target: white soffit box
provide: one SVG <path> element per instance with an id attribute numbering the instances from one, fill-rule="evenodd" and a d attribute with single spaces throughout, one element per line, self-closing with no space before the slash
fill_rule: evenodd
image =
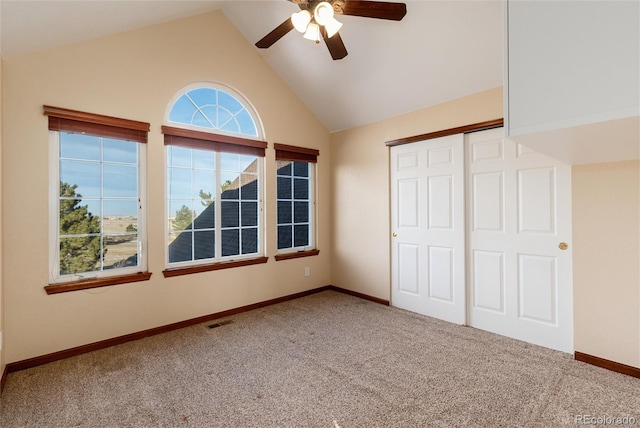
<path id="1" fill-rule="evenodd" d="M 545 131 L 523 135 L 511 136 L 509 138 L 528 147 L 569 164 L 584 164 L 610 162 L 640 159 L 640 116 L 633 117 Z"/>
<path id="2" fill-rule="evenodd" d="M 575 140 L 583 136 L 580 126 L 598 122 L 613 122 L 596 129 L 615 129 L 621 123 L 625 129 L 640 114 L 640 1 L 508 1 L 507 37 L 506 108 L 508 135 L 513 136 L 536 133 L 562 128 L 578 130 L 571 138 Z M 630 148 L 626 143 L 619 149 L 626 154 Z M 622 118 L 629 118 L 631 122 L 618 122 Z M 629 139 L 637 130 L 626 134 Z"/>

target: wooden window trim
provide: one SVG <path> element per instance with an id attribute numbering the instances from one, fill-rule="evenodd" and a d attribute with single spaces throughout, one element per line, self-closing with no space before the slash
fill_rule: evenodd
<path id="1" fill-rule="evenodd" d="M 504 123 L 503 118 L 493 120 L 447 129 L 413 136 L 385 142 L 386 145 L 390 147 L 421 141 L 433 139 L 451 135 L 475 132 L 495 128 L 502 127 Z"/>
<path id="2" fill-rule="evenodd" d="M 49 130 L 54 131 L 61 131 L 87 134 L 104 137 L 123 139 L 140 143 L 147 143 L 150 127 L 149 123 L 90 113 L 74 110 L 44 105 L 44 115 L 48 116 L 49 124 Z"/>
<path id="3" fill-rule="evenodd" d="M 83 290 L 102 287 L 137 282 L 149 280 L 152 274 L 149 272 L 137 272 L 139 273 L 116 276 L 98 278 L 88 279 L 77 281 L 61 283 L 50 284 L 44 287 L 47 294 L 55 294 L 73 291 Z"/>
<path id="4" fill-rule="evenodd" d="M 170 277 L 179 276 L 197 273 L 213 271 L 218 270 L 266 263 L 269 258 L 263 256 L 249 259 L 225 261 L 204 265 L 173 268 L 169 268 L 162 271 L 165 278 Z"/>
<path id="5" fill-rule="evenodd" d="M 276 151 L 276 160 L 299 161 L 314 163 L 317 163 L 317 158 L 319 155 L 319 150 L 315 149 L 287 145 L 275 143 L 274 148 Z"/>
<path id="6" fill-rule="evenodd" d="M 265 157 L 265 152 L 268 145 L 267 142 L 232 136 L 192 130 L 167 126 L 162 126 L 161 128 L 164 135 L 164 145 L 173 145 L 198 149 L 214 150 L 222 152 L 255 155 L 261 157 Z"/>
<path id="7" fill-rule="evenodd" d="M 274 257 L 276 261 L 287 260 L 305 257 L 314 256 L 319 254 L 320 250 L 316 249 L 311 250 L 293 252 L 283 253 L 275 255 Z"/>

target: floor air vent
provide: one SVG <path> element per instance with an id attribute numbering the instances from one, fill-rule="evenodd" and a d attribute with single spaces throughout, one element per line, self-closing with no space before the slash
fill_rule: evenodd
<path id="1" fill-rule="evenodd" d="M 207 327 L 211 329 L 215 328 L 233 323 L 233 320 L 224 320 L 210 325 Z"/>

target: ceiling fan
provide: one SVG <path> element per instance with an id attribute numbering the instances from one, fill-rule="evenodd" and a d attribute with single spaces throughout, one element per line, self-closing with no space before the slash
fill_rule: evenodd
<path id="1" fill-rule="evenodd" d="M 344 58 L 348 53 L 344 44 L 338 32 L 342 24 L 335 19 L 334 15 L 338 14 L 401 21 L 406 14 L 406 3 L 374 1 L 344 0 L 287 0 L 298 5 L 301 10 L 290 17 L 256 43 L 257 48 L 268 48 L 294 28 L 304 34 L 304 38 L 312 40 L 319 43 L 321 37 L 325 42 L 333 59 L 338 60 Z"/>

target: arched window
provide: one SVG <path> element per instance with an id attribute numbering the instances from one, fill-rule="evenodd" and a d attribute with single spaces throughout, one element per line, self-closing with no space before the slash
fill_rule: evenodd
<path id="1" fill-rule="evenodd" d="M 226 88 L 216 85 L 207 84 L 206 86 L 192 86 L 180 92 L 171 106 L 168 116 L 168 122 L 195 128 L 202 128 L 207 132 L 218 132 L 245 135 L 243 136 L 262 138 L 262 133 L 256 123 L 258 119 L 253 107 L 239 94 L 230 88 Z"/>
<path id="2" fill-rule="evenodd" d="M 170 276 L 249 264 L 266 262 L 262 241 L 263 231 L 262 204 L 263 162 L 267 143 L 261 140 L 263 134 L 259 119 L 248 100 L 232 89 L 220 85 L 201 84 L 190 86 L 177 93 L 168 107 L 166 125 L 162 127 L 167 152 L 167 268 L 163 275 Z"/>

